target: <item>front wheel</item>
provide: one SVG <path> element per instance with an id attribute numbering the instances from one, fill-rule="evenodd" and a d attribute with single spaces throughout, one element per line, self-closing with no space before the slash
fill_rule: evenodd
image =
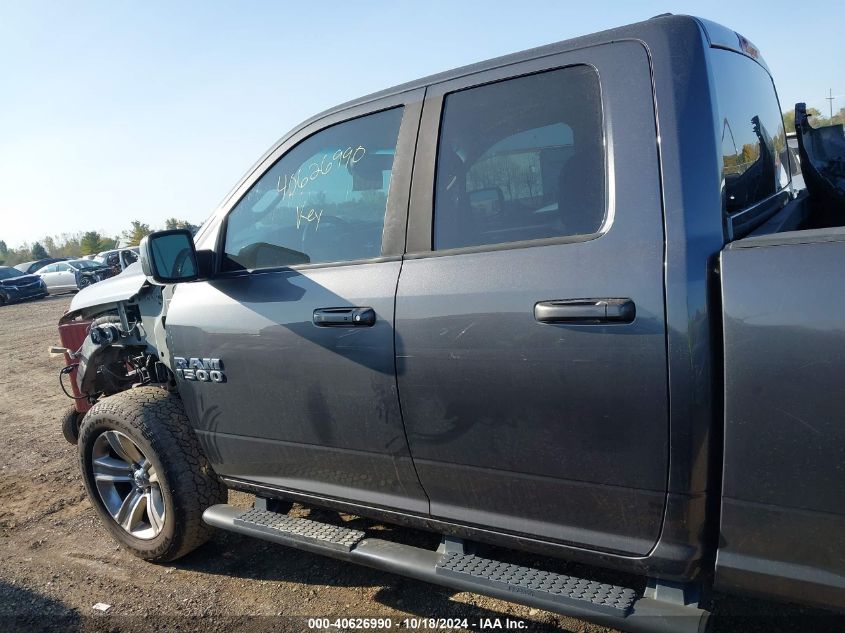
<path id="1" fill-rule="evenodd" d="M 180 558 L 208 540 L 213 530 L 202 522 L 202 513 L 208 506 L 226 502 L 227 490 L 213 472 L 187 419 L 180 398 L 158 387 L 139 387 L 105 398 L 92 407 L 83 420 L 79 432 L 79 459 L 86 491 L 92 504 L 115 539 L 135 555 L 152 562 L 167 562 Z"/>

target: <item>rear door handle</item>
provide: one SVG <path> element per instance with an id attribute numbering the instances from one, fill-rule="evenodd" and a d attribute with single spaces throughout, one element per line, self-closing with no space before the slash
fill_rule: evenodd
<path id="1" fill-rule="evenodd" d="M 585 324 L 610 323 L 629 323 L 634 320 L 636 313 L 634 301 L 627 298 L 591 298 L 585 299 L 554 300 L 538 302 L 534 307 L 534 314 L 537 321 L 544 323 L 581 323 Z"/>
<path id="2" fill-rule="evenodd" d="M 315 325 L 322 327 L 368 327 L 374 325 L 375 321 L 375 313 L 373 309 L 369 307 L 353 307 L 351 308 L 327 308 L 315 309 L 313 313 L 313 321 Z"/>

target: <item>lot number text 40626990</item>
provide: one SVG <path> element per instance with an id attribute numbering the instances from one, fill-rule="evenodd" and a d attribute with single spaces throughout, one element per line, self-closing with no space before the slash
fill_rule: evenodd
<path id="1" fill-rule="evenodd" d="M 527 623 L 522 620 L 507 618 L 481 618 L 477 620 L 471 620 L 467 618 L 441 618 L 409 617 L 395 620 L 391 618 L 308 618 L 307 624 L 309 629 L 327 630 L 335 629 L 342 630 L 357 629 L 380 630 L 398 629 L 421 630 L 474 630 L 481 631 L 504 630 L 523 630 L 527 628 Z"/>

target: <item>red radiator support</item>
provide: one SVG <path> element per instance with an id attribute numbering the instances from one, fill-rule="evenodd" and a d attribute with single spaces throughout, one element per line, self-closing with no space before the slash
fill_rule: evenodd
<path id="1" fill-rule="evenodd" d="M 75 320 L 59 324 L 59 337 L 62 346 L 71 351 L 76 352 L 82 345 L 88 335 L 91 320 Z M 67 389 L 67 382 L 70 382 L 71 392 L 74 396 L 81 399 L 74 400 L 76 410 L 80 413 L 84 413 L 92 407 L 86 398 L 81 398 L 81 394 L 77 385 L 77 368 L 75 368 L 68 375 L 61 378 L 66 381 L 65 386 Z M 65 360 L 68 365 L 78 362 L 65 353 Z"/>

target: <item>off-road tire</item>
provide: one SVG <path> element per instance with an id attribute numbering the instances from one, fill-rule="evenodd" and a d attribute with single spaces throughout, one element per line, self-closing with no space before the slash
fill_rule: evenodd
<path id="1" fill-rule="evenodd" d="M 162 388 L 146 386 L 128 390 L 103 399 L 89 410 L 80 425 L 78 446 L 79 460 L 85 488 L 91 503 L 114 538 L 136 556 L 151 562 L 161 563 L 176 560 L 205 543 L 214 531 L 202 521 L 202 513 L 208 506 L 227 502 L 227 489 L 214 473 L 191 427 L 180 398 Z M 155 468 L 165 508 L 164 521 L 160 533 L 150 539 L 137 538 L 121 527 L 110 514 L 102 500 L 95 484 L 92 461 L 94 441 L 103 433 L 110 430 L 117 431 L 133 441 Z"/>
<path id="2" fill-rule="evenodd" d="M 64 438 L 71 444 L 77 444 L 79 435 L 79 420 L 81 416 L 76 410 L 75 406 L 71 405 L 66 411 L 61 420 L 61 428 Z"/>

